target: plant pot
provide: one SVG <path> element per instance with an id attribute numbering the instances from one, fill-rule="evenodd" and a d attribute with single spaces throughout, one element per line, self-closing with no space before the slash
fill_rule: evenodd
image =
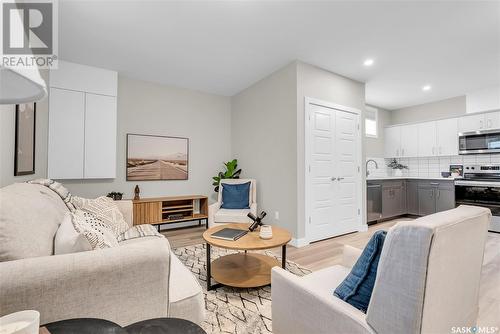
<path id="1" fill-rule="evenodd" d="M 394 176 L 397 177 L 402 177 L 403 175 L 403 171 L 400 169 L 394 169 L 393 172 Z"/>

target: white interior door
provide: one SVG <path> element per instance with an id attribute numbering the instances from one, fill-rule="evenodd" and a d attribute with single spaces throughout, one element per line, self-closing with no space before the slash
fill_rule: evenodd
<path id="1" fill-rule="evenodd" d="M 307 166 L 306 177 L 306 228 L 307 240 L 312 241 L 319 240 L 354 231 L 359 228 L 361 219 L 360 213 L 361 183 L 360 165 L 359 126 L 359 115 L 349 112 L 317 104 L 309 103 L 306 125 L 306 162 Z"/>

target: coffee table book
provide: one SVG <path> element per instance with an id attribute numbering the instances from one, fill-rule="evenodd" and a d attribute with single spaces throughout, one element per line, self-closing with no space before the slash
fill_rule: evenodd
<path id="1" fill-rule="evenodd" d="M 233 241 L 237 240 L 248 233 L 248 231 L 239 229 L 229 228 L 224 228 L 220 230 L 211 234 L 211 237 L 214 238 L 225 240 Z"/>

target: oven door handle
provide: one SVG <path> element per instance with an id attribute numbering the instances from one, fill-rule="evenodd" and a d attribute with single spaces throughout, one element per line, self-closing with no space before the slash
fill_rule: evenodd
<path id="1" fill-rule="evenodd" d="M 469 181 L 459 180 L 455 180 L 455 182 L 454 182 L 456 186 L 468 186 L 475 187 L 473 186 L 482 187 L 495 187 L 500 188 L 500 182 L 494 182 L 496 181 L 491 182 L 475 181 Z"/>

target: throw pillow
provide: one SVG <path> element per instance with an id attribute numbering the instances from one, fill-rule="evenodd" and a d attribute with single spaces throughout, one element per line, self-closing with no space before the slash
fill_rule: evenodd
<path id="1" fill-rule="evenodd" d="M 377 231 L 372 237 L 363 251 L 361 255 L 353 267 L 351 271 L 341 284 L 334 290 L 334 295 L 362 311 L 366 313 L 370 300 L 376 277 L 378 264 L 387 231 Z"/>
<path id="2" fill-rule="evenodd" d="M 89 242 L 85 235 L 81 234 L 76 231 L 72 221 L 72 217 L 69 212 L 65 214 L 62 222 L 59 227 L 56 233 L 54 244 L 54 255 L 62 254 L 73 253 L 92 250 L 92 247 Z"/>
<path id="3" fill-rule="evenodd" d="M 87 239 L 92 249 L 103 249 L 118 246 L 118 241 L 110 227 L 102 221 L 103 220 L 93 213 L 84 211 L 78 209 L 74 212 L 70 213 L 73 225 L 77 233 L 83 234 Z"/>
<path id="4" fill-rule="evenodd" d="M 121 234 L 128 230 L 129 226 L 126 222 L 123 216 L 118 207 L 111 198 L 103 196 L 99 197 L 95 199 L 87 199 L 75 196 L 74 196 L 72 201 L 78 209 L 97 215 L 102 221 L 110 227 L 114 234 L 116 238 Z"/>
<path id="5" fill-rule="evenodd" d="M 228 209 L 249 209 L 249 198 L 250 188 L 251 182 L 248 182 L 240 184 L 226 184 L 222 183 L 222 203 L 221 208 Z"/>

